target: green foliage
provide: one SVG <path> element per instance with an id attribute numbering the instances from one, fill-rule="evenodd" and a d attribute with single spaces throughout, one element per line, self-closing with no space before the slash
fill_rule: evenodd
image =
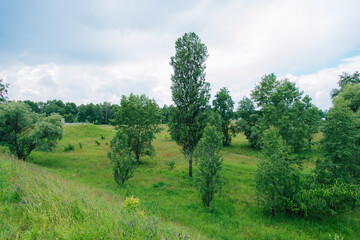
<path id="1" fill-rule="evenodd" d="M 137 211 L 139 206 L 140 206 L 140 203 L 139 198 L 133 196 L 129 196 L 128 198 L 127 196 L 122 204 L 124 207 L 125 208 L 131 211 Z"/>
<path id="2" fill-rule="evenodd" d="M 292 211 L 293 206 L 296 201 L 295 197 L 300 188 L 300 168 L 297 162 L 292 159 L 289 154 L 289 149 L 288 147 L 281 137 L 278 129 L 272 127 L 265 131 L 262 139 L 263 147 L 263 152 L 266 159 L 264 160 L 259 160 L 258 167 L 255 177 L 257 193 L 260 203 L 264 206 L 265 210 L 270 210 L 274 217 L 276 211 L 285 211 L 287 212 Z"/>
<path id="3" fill-rule="evenodd" d="M 61 117 L 58 115 L 52 115 L 45 118 L 31 111 L 27 104 L 20 102 L 10 102 L 12 103 L 0 104 L 0 143 L 9 147 L 10 151 L 15 154 L 20 159 L 25 160 L 30 153 L 34 150 L 45 151 L 51 151 L 56 145 L 58 140 L 62 138 L 63 131 L 63 127 L 61 123 Z"/>
<path id="4" fill-rule="evenodd" d="M 318 109 L 311 103 L 311 98 L 308 96 L 303 97 L 303 92 L 299 91 L 295 84 L 287 79 L 282 80 L 278 80 L 274 74 L 263 76 L 261 81 L 254 89 L 251 94 L 252 101 L 246 98 L 241 101 L 239 105 L 238 114 L 241 118 L 238 124 L 241 130 L 246 135 L 253 147 L 261 147 L 260 140 L 264 132 L 272 126 L 276 126 L 279 130 L 280 134 L 285 142 L 292 147 L 294 151 L 299 152 L 305 145 L 305 139 L 308 139 L 308 146 L 311 147 L 312 134 L 318 131 L 320 118 Z M 260 110 L 255 112 L 254 103 Z"/>
<path id="5" fill-rule="evenodd" d="M 176 162 L 173 160 L 171 160 L 167 162 L 167 164 L 169 168 L 169 170 L 172 170 L 174 167 Z"/>
<path id="6" fill-rule="evenodd" d="M 343 72 L 340 76 L 339 75 L 340 79 L 338 83 L 339 87 L 338 89 L 333 89 L 331 93 L 331 98 L 333 98 L 339 95 L 339 93 L 343 91 L 344 87 L 349 84 L 359 84 L 360 82 L 360 73 L 357 71 L 352 74 L 352 75 L 345 72 Z"/>
<path id="7" fill-rule="evenodd" d="M 305 216 L 326 216 L 337 215 L 353 209 L 359 204 L 360 198 L 360 192 L 358 186 L 336 181 L 330 185 L 326 185 L 320 184 L 314 181 L 309 185 L 304 187 L 298 195 L 296 200 L 299 202 L 299 206 L 298 210 Z"/>
<path id="8" fill-rule="evenodd" d="M 117 183 L 120 186 L 124 185 L 125 181 L 132 177 L 135 170 L 136 165 L 136 161 L 133 156 L 133 154 L 128 144 L 128 137 L 124 132 L 120 130 L 116 134 L 112 140 L 110 145 L 111 151 L 108 152 L 108 157 L 113 164 L 113 169 L 114 179 Z"/>
<path id="9" fill-rule="evenodd" d="M 249 142 L 251 146 L 255 147 L 256 148 L 260 148 L 261 144 L 260 143 L 260 139 L 258 131 L 256 127 L 257 122 L 260 117 L 260 112 L 255 110 L 255 106 L 252 100 L 248 98 L 244 97 L 243 99 L 239 101 L 237 112 L 238 117 L 240 118 L 236 123 L 237 126 L 241 132 L 245 135 Z"/>
<path id="10" fill-rule="evenodd" d="M 177 144 L 181 146 L 185 154 L 189 154 L 189 177 L 192 177 L 192 156 L 194 149 L 201 137 L 203 130 L 206 125 L 206 109 L 210 96 L 210 84 L 205 81 L 205 62 L 208 56 L 207 49 L 200 39 L 195 33 L 185 33 L 182 37 L 177 39 L 175 46 L 176 51 L 175 55 L 170 58 L 170 64 L 173 68 L 174 72 L 171 77 L 172 83 L 171 89 L 172 93 L 172 99 L 176 106 L 171 108 L 171 115 L 169 125 L 170 134 Z"/>
<path id="11" fill-rule="evenodd" d="M 159 126 L 162 117 L 160 109 L 154 100 L 149 99 L 144 95 L 139 96 L 132 94 L 127 98 L 126 96 L 122 96 L 120 107 L 115 115 L 117 117 L 112 122 L 118 130 L 122 130 L 127 136 L 128 141 L 128 145 L 134 153 L 138 164 L 140 161 L 140 156 L 144 155 L 151 156 L 155 152 L 151 142 L 155 139 L 155 134 L 162 130 Z"/>
<path id="12" fill-rule="evenodd" d="M 102 144 L 97 140 L 93 141 L 96 142 L 94 143 L 98 145 L 96 146 L 100 146 Z"/>
<path id="13" fill-rule="evenodd" d="M 324 137 L 322 143 L 325 158 L 324 162 L 318 165 L 318 171 L 321 175 L 323 179 L 328 179 L 328 181 L 332 181 L 336 179 L 341 179 L 341 180 L 349 183 L 360 182 L 360 167 L 359 146 L 358 142 L 359 136 L 358 128 L 355 116 L 348 106 L 347 103 L 339 100 L 340 101 L 335 101 L 334 107 L 330 109 L 327 115 L 327 120 L 324 125 L 323 130 Z"/>
<path id="14" fill-rule="evenodd" d="M 81 142 L 79 142 L 78 145 L 81 150 L 82 148 L 83 147 Z"/>
<path id="15" fill-rule="evenodd" d="M 9 84 L 3 83 L 3 79 L 0 79 L 0 103 L 5 102 L 8 98 L 7 96 L 8 92 L 7 87 L 8 89 Z"/>
<path id="16" fill-rule="evenodd" d="M 100 134 L 100 136 L 101 140 L 103 140 L 107 138 L 102 134 Z"/>
<path id="17" fill-rule="evenodd" d="M 215 194 L 221 191 L 224 181 L 222 176 L 223 160 L 220 153 L 220 150 L 222 146 L 222 138 L 221 134 L 217 132 L 216 127 L 208 125 L 204 130 L 204 133 L 197 146 L 194 153 L 194 156 L 199 168 L 199 175 L 196 180 L 197 186 L 200 192 L 203 203 L 206 207 L 210 207 L 212 205 Z"/>
<path id="18" fill-rule="evenodd" d="M 223 135 L 223 145 L 225 146 L 230 145 L 231 141 L 231 135 L 235 135 L 234 126 L 231 126 L 231 121 L 235 116 L 233 109 L 234 109 L 234 102 L 231 97 L 227 88 L 221 88 L 219 92 L 215 95 L 215 99 L 213 101 L 214 111 L 219 113 L 221 117 L 221 123 L 222 127 L 221 131 Z"/>
<path id="19" fill-rule="evenodd" d="M 63 152 L 73 151 L 75 148 L 75 146 L 71 144 L 69 144 L 65 146 L 63 150 L 65 151 Z"/>
<path id="20" fill-rule="evenodd" d="M 340 102 L 339 104 L 343 104 L 341 102 L 344 102 L 353 112 L 357 112 L 360 106 L 360 81 L 359 84 L 348 84 L 344 86 L 342 90 L 338 95 L 338 96 L 333 99 L 334 100 L 334 104 L 337 105 L 337 102 Z"/>

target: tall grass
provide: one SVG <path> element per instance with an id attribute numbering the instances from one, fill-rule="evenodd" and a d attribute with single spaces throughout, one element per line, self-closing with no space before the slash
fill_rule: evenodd
<path id="1" fill-rule="evenodd" d="M 5 155 L 0 155 L 0 239 L 118 239 L 187 239 L 191 233 L 186 229 L 159 222 L 158 218 L 142 216 L 121 207 L 122 198 L 109 195 L 101 191 L 94 191 L 80 184 L 58 178 L 40 168 Z"/>

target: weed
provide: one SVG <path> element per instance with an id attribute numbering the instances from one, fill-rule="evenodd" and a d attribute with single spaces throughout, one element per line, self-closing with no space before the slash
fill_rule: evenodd
<path id="1" fill-rule="evenodd" d="M 68 145 L 64 147 L 63 151 L 66 152 L 73 151 L 75 148 L 75 146 L 71 144 L 68 144 Z"/>

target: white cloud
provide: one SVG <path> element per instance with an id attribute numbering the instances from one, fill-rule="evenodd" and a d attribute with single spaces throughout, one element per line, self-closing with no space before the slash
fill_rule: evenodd
<path id="1" fill-rule="evenodd" d="M 358 12 L 360 1 L 311 0 L 292 1 L 280 0 L 238 1 L 193 1 L 186 3 L 136 2 L 109 1 L 102 4 L 96 3 L 80 2 L 81 10 L 76 7 L 67 11 L 68 4 L 62 3 L 50 8 L 45 4 L 42 10 L 45 19 L 41 19 L 41 14 L 36 16 L 35 22 L 33 14 L 24 14 L 9 22 L 9 28 L 18 29 L 16 35 L 10 37 L 10 48 L 0 45 L 0 53 L 7 53 L 0 55 L 0 77 L 10 83 L 9 96 L 14 99 L 46 100 L 55 98 L 80 103 L 111 101 L 117 104 L 122 94 L 134 93 L 139 94 L 144 93 L 157 100 L 159 104 L 171 104 L 170 77 L 172 70 L 168 63 L 170 58 L 175 52 L 174 45 L 176 38 L 189 31 L 195 31 L 208 47 L 207 79 L 211 84 L 212 96 L 222 87 L 228 87 L 235 102 L 239 101 L 244 95 L 248 95 L 262 75 L 274 72 L 280 76 L 290 76 L 299 83 L 299 87 L 312 96 L 316 104 L 322 108 L 330 107 L 329 91 L 336 86 L 338 76 L 343 71 L 352 72 L 359 69 L 357 57 L 341 62 L 346 56 L 355 55 L 360 46 L 360 16 Z M 29 28 L 27 34 L 21 35 L 27 29 L 11 25 L 23 16 Z M 31 24 L 38 28 L 33 31 Z M 15 48 L 14 53 L 7 51 Z M 31 9 L 32 5 L 26 6 Z"/>

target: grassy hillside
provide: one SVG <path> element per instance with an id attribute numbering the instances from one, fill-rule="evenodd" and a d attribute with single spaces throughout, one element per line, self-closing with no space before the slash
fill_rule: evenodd
<path id="1" fill-rule="evenodd" d="M 78 125 L 76 126 L 66 126 L 64 138 L 54 152 L 48 153 L 33 153 L 31 156 L 33 163 L 41 168 L 45 168 L 55 178 L 75 186 L 81 186 L 91 192 L 94 202 L 102 201 L 98 205 L 110 210 L 112 206 L 119 211 L 124 211 L 118 207 L 125 196 L 132 195 L 139 197 L 142 209 L 146 216 L 156 216 L 168 228 L 174 225 L 183 227 L 187 230 L 178 230 L 190 235 L 191 240 L 201 237 L 211 239 L 331 239 L 335 236 L 339 236 L 345 239 L 357 239 L 360 234 L 360 211 L 358 210 L 346 215 L 332 217 L 325 219 L 306 219 L 294 217 L 280 216 L 272 217 L 262 212 L 261 208 L 256 204 L 255 193 L 254 174 L 256 167 L 257 158 L 261 158 L 261 153 L 249 148 L 242 134 L 235 138 L 232 145 L 223 150 L 224 166 L 224 172 L 226 184 L 220 197 L 216 198 L 215 203 L 216 207 L 214 212 L 210 212 L 204 208 L 195 186 L 197 171 L 195 166 L 193 179 L 188 179 L 188 163 L 176 143 L 169 139 L 169 135 L 165 130 L 158 134 L 154 144 L 157 153 L 153 158 L 147 157 L 142 157 L 142 163 L 137 169 L 133 178 L 129 180 L 124 188 L 119 188 L 113 179 L 110 161 L 106 157 L 109 146 L 109 142 L 115 133 L 111 126 Z M 104 219 L 105 222 L 116 222 L 115 212 Z M 63 152 L 63 148 L 69 144 L 76 146 L 74 151 Z M 77 200 L 80 196 L 76 187 L 71 188 L 75 191 L 70 195 Z M 166 163 L 172 160 L 176 162 L 174 169 L 170 170 Z M 306 163 L 306 171 L 314 165 L 311 161 Z M 72 187 L 61 184 L 65 192 Z M 72 219 L 73 223 L 68 225 L 70 229 L 77 221 Z M 316 156 L 315 152 L 310 154 L 309 158 Z M 101 139 L 100 134 L 106 137 Z"/>
<path id="2" fill-rule="evenodd" d="M 60 179 L 59 177 L 31 164 L 26 163 L 5 155 L 0 155 L 0 239 L 167 239 L 186 239 L 189 234 L 199 239 L 199 234 L 191 232 L 187 229 L 170 224 L 165 224 L 154 216 L 145 216 L 140 213 L 124 209 L 121 204 L 123 199 L 114 195 L 109 195 L 100 190 L 95 190 L 73 181 Z"/>

